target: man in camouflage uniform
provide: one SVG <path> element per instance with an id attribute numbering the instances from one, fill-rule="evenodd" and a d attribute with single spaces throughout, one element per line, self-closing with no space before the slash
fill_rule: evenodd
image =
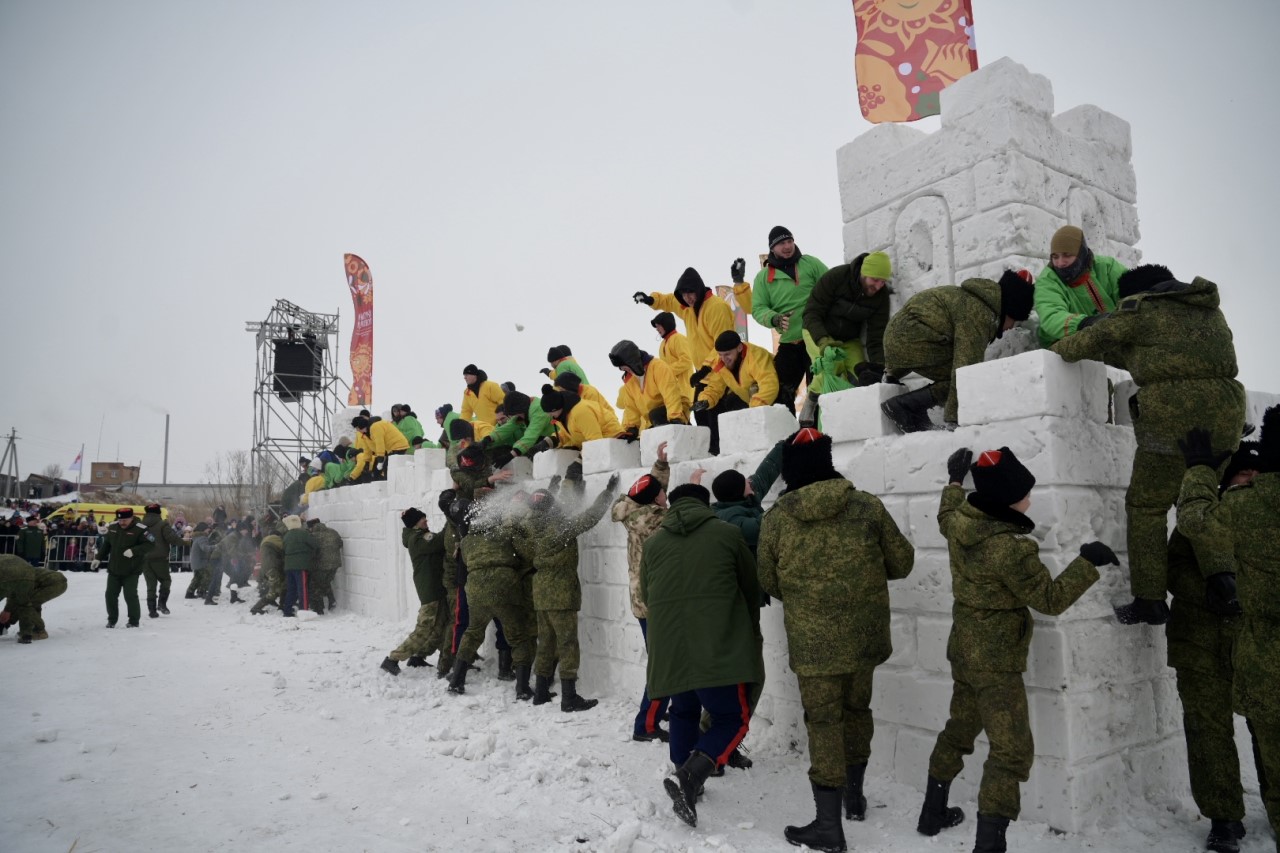
<path id="1" fill-rule="evenodd" d="M 212 539 L 209 525 L 202 521 L 195 525 L 191 540 L 190 559 L 192 578 L 184 597 L 188 599 L 204 598 L 209 581 L 213 547 L 216 543 Z"/>
<path id="2" fill-rule="evenodd" d="M 1030 608 L 1049 615 L 1060 615 L 1100 578 L 1096 566 L 1119 563 L 1111 549 L 1098 541 L 1084 544 L 1078 556 L 1054 579 L 1039 559 L 1033 521 L 1026 516 L 1035 479 L 1007 447 L 982 453 L 974 465 L 968 448 L 957 450 L 947 461 L 949 483 L 943 490 L 938 513 L 939 529 L 948 542 L 954 599 L 953 622 L 947 648 L 953 679 L 950 716 L 931 753 L 925 799 L 917 831 L 931 836 L 964 820 L 961 809 L 946 806 L 950 784 L 973 750 L 976 737 L 985 730 L 991 744 L 979 789 L 975 853 L 1004 853 L 1006 826 L 1020 814 L 1020 783 L 1027 781 L 1035 754 L 1023 677 L 1033 630 Z M 966 500 L 962 482 L 971 469 L 976 490 Z"/>
<path id="3" fill-rule="evenodd" d="M 456 490 L 448 489 L 441 492 L 438 498 L 438 507 L 446 518 L 442 534 L 445 561 L 442 578 L 447 603 L 449 624 L 446 640 L 437 663 L 437 679 L 446 678 L 451 670 L 454 658 L 469 621 L 465 598 L 465 566 L 462 562 L 458 529 L 450 515 L 452 505 L 456 499 Z M 447 653 L 448 667 L 444 665 Z"/>
<path id="4" fill-rule="evenodd" d="M 237 560 L 242 546 L 238 526 L 229 525 L 217 538 L 210 556 L 210 577 L 205 590 L 205 605 L 216 605 L 220 596 L 222 580 L 225 574 L 228 579 L 228 587 L 230 591 L 233 560 Z M 215 523 L 215 534 L 211 534 L 211 542 L 218 531 Z"/>
<path id="5" fill-rule="evenodd" d="M 25 559 L 11 555 L 0 555 L 0 599 L 4 599 L 4 606 L 0 610 L 0 634 L 16 619 L 18 626 L 18 643 L 29 644 L 34 639 L 49 639 L 42 615 L 42 605 L 65 592 L 67 588 L 67 579 L 63 573 L 29 565 Z"/>
<path id="6" fill-rule="evenodd" d="M 1122 274 L 1118 283 L 1120 302 L 1116 312 L 1083 318 L 1075 333 L 1055 343 L 1051 348 L 1069 362 L 1092 358 L 1128 371 L 1140 389 L 1130 402 L 1137 447 L 1126 497 L 1127 541 L 1133 602 L 1115 610 L 1122 624 L 1163 624 L 1170 613 L 1165 603 L 1167 576 L 1168 511 L 1176 502 L 1186 469 L 1177 444 L 1192 427 L 1203 426 L 1211 430 L 1213 447 L 1234 451 L 1239 445 L 1245 414 L 1245 389 L 1236 379 L 1237 363 L 1232 334 L 1220 309 L 1217 285 L 1197 276 L 1190 284 L 1179 282 L 1163 266 L 1145 265 Z"/>
<path id="7" fill-rule="evenodd" d="M 276 522 L 269 533 L 263 536 L 259 546 L 260 557 L 259 590 L 259 600 L 251 607 L 250 612 L 255 615 L 263 614 L 268 605 L 274 605 L 279 609 L 285 588 L 283 537 L 287 529 L 282 522 Z"/>
<path id="8" fill-rule="evenodd" d="M 312 605 L 311 609 L 318 614 L 324 614 L 326 601 L 330 608 L 334 607 L 333 581 L 342 564 L 342 553 L 343 541 L 341 535 L 318 519 L 310 519 L 307 523 L 308 530 L 319 545 L 315 567 L 309 575 L 309 583 L 308 596 Z"/>
<path id="9" fill-rule="evenodd" d="M 137 523 L 132 508 L 123 507 L 116 510 L 116 521 L 109 526 L 92 566 L 95 571 L 103 560 L 108 560 L 105 598 L 108 616 L 107 628 L 114 628 L 118 620 L 118 603 L 122 591 L 125 599 L 128 619 L 126 627 L 138 627 L 140 618 L 140 606 L 137 593 L 138 580 L 144 568 L 145 557 L 154 544 L 154 536 L 148 529 Z"/>
<path id="10" fill-rule="evenodd" d="M 811 784 L 817 813 L 815 821 L 803 827 L 787 826 L 783 833 L 790 842 L 825 850 L 845 850 L 840 808 L 843 798 L 846 818 L 864 820 L 866 804 L 862 789 L 874 729 L 870 706 L 874 669 L 891 655 L 888 579 L 905 579 L 913 568 L 915 552 L 879 499 L 859 490 L 832 468 L 831 438 L 807 427 L 790 437 L 782 451 L 782 475 L 787 487 L 763 519 L 758 542 L 759 577 L 762 590 L 782 602 L 790 666 L 797 676 L 809 743 Z"/>
<path id="11" fill-rule="evenodd" d="M 445 537 L 430 531 L 425 513 L 413 506 L 400 514 L 403 525 L 402 543 L 409 553 L 413 569 L 413 578 L 420 605 L 414 630 L 403 642 L 384 659 L 380 668 L 392 675 L 400 675 L 399 662 L 407 660 L 410 667 L 427 667 L 426 657 L 439 650 L 442 662 L 448 658 L 451 667 L 449 611 L 443 581 L 445 570 Z"/>
<path id="12" fill-rule="evenodd" d="M 1028 318 L 1034 298 L 1030 272 L 1006 270 L 998 282 L 979 278 L 967 279 L 958 286 L 944 286 L 927 289 L 911 297 L 888 322 L 884 338 L 886 376 L 893 380 L 912 372 L 929 379 L 934 383 L 883 402 L 882 411 L 905 433 L 933 428 L 927 411 L 935 405 L 944 405 L 944 422 L 951 427 L 958 423 L 958 398 L 954 374 L 959 368 L 983 362 L 987 347 L 1017 323 Z"/>
<path id="13" fill-rule="evenodd" d="M 167 603 L 171 588 L 171 574 L 169 566 L 170 548 L 185 544 L 182 538 L 169 523 L 162 518 L 161 505 L 153 502 L 147 505 L 141 524 L 147 528 L 155 538 L 155 545 L 148 553 L 144 566 L 144 577 L 146 582 L 148 614 L 150 618 L 158 618 L 159 613 L 169 614 Z"/>
<path id="14" fill-rule="evenodd" d="M 578 574 L 578 550 L 577 537 L 593 528 L 604 516 L 620 477 L 614 473 L 601 493 L 587 509 L 575 515 L 568 515 L 555 504 L 556 499 L 546 490 L 535 492 L 531 500 L 533 511 L 529 525 L 533 536 L 535 573 L 532 577 L 532 591 L 537 623 L 537 648 L 534 670 L 536 681 L 533 704 L 542 704 L 551 700 L 550 687 L 558 660 L 561 678 L 561 710 L 565 712 L 587 710 L 597 705 L 597 700 L 585 700 L 575 692 L 580 655 L 578 636 L 578 612 L 581 608 L 581 586 Z M 528 680 L 528 671 L 517 669 L 517 680 Z"/>
<path id="15" fill-rule="evenodd" d="M 657 449 L 657 458 L 649 473 L 633 484 L 626 494 L 619 497 L 610 511 L 613 522 L 622 523 L 627 533 L 627 545 L 630 603 L 633 614 L 638 620 L 647 649 L 647 608 L 639 596 L 639 575 L 644 543 L 661 525 L 667 506 L 666 492 L 670 474 L 666 453 L 666 442 L 661 442 Z M 667 712 L 669 701 L 667 697 L 651 699 L 646 685 L 634 723 L 632 740 L 641 741 L 668 741 L 668 733 L 659 724 Z"/>
<path id="16" fill-rule="evenodd" d="M 1272 407 L 1264 417 L 1257 474 L 1247 483 L 1230 488 L 1219 496 L 1218 470 L 1230 454 L 1214 450 L 1215 435 L 1205 428 L 1190 431 L 1183 443 L 1186 471 L 1178 503 L 1177 526 L 1193 543 L 1210 542 L 1213 550 L 1230 549 L 1234 556 L 1239 604 L 1243 612 L 1232 655 L 1232 704 L 1234 712 L 1245 717 L 1254 738 L 1262 797 L 1273 832 L 1280 837 L 1280 657 L 1276 652 L 1280 644 L 1280 501 L 1280 407 Z M 1208 420 L 1213 413 L 1203 412 Z"/>

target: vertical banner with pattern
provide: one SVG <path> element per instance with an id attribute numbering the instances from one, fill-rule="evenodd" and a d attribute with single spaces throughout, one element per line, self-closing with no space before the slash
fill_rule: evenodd
<path id="1" fill-rule="evenodd" d="M 871 123 L 912 121 L 940 113 L 940 91 L 978 67 L 971 0 L 853 0 L 858 37 L 855 55 L 855 68 L 861 113 Z"/>
<path id="2" fill-rule="evenodd" d="M 369 407 L 372 401 L 373 327 L 373 283 L 369 268 L 365 261 L 355 254 L 344 254 L 345 273 L 354 308 L 354 322 L 350 347 L 350 363 L 353 379 L 348 401 L 349 406 Z"/>

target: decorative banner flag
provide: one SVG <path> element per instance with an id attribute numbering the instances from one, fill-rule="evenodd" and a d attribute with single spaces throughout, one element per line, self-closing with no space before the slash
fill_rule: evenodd
<path id="1" fill-rule="evenodd" d="M 733 314 L 735 330 L 744 342 L 748 340 L 748 314 L 737 302 L 733 289 L 731 285 L 715 285 L 715 293 L 727 302 Z"/>
<path id="2" fill-rule="evenodd" d="M 67 469 L 68 472 L 80 472 L 82 468 L 82 461 L 83 449 L 77 456 L 72 464 Z"/>
<path id="3" fill-rule="evenodd" d="M 358 255 L 344 254 L 345 273 L 353 302 L 355 316 L 350 347 L 350 363 L 353 380 L 347 405 L 365 407 L 371 405 L 372 399 L 373 327 L 373 284 L 368 265 Z"/>
<path id="4" fill-rule="evenodd" d="M 871 123 L 912 121 L 940 113 L 940 91 L 978 67 L 971 0 L 853 0 L 858 36 L 854 60 L 861 113 Z"/>

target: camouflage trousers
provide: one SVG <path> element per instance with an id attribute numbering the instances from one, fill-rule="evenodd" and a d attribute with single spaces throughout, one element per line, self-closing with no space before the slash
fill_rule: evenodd
<path id="1" fill-rule="evenodd" d="M 550 678 L 554 676 L 558 660 L 561 679 L 577 679 L 580 660 L 580 648 L 578 636 L 578 612 L 574 610 L 537 610 L 536 614 L 537 628 L 537 646 L 533 672 L 538 676 Z"/>
<path id="2" fill-rule="evenodd" d="M 865 764 L 869 758 L 874 727 L 870 706 L 875 665 L 866 664 L 853 672 L 834 676 L 797 676 L 808 740 L 810 759 L 809 779 L 813 784 L 830 787 L 844 787 L 847 766 Z"/>
<path id="3" fill-rule="evenodd" d="M 1020 672 L 991 672 L 965 671 L 962 667 L 953 666 L 953 691 L 950 706 L 950 716 L 934 747 L 929 762 L 929 774 L 940 781 L 949 782 L 961 771 L 964 757 L 972 754 L 977 735 L 985 730 L 990 744 L 989 754 L 983 768 L 978 800 L 979 814 L 1016 820 L 1020 812 L 1020 783 L 1027 782 L 1034 758 L 1034 744 L 1030 726 L 1025 686 Z"/>
<path id="4" fill-rule="evenodd" d="M 535 638 L 527 632 L 527 616 L 522 605 L 508 601 L 492 601 L 485 596 L 473 594 L 478 591 L 468 591 L 469 624 L 461 639 L 456 656 L 470 664 L 476 660 L 478 649 L 483 643 L 489 622 L 495 619 L 501 620 L 507 640 L 511 644 L 513 664 L 517 666 L 531 666 L 533 662 Z"/>
<path id="5" fill-rule="evenodd" d="M 64 593 L 67 589 L 68 583 L 64 574 L 58 571 L 37 569 L 32 596 L 23 604 L 15 608 L 14 618 L 17 622 L 20 634 L 31 634 L 47 631 L 42 615 L 42 605 Z"/>
<path id="6" fill-rule="evenodd" d="M 206 566 L 193 571 L 193 576 L 186 591 L 187 596 L 193 595 L 203 598 L 207 589 L 210 577 L 210 571 Z"/>
<path id="7" fill-rule="evenodd" d="M 388 658 L 397 661 L 402 661 L 414 656 L 424 657 L 447 648 L 452 626 L 447 599 L 442 597 L 436 601 L 421 605 L 418 612 L 415 628 L 410 634 L 396 649 L 389 653 Z"/>
<path id="8" fill-rule="evenodd" d="M 258 613 L 263 612 L 268 605 L 274 605 L 280 608 L 281 598 L 285 591 L 286 581 L 282 570 L 264 571 L 260 573 L 258 584 L 258 601 L 251 607 L 251 612 Z"/>
<path id="9" fill-rule="evenodd" d="M 329 603 L 334 600 L 333 591 L 333 582 L 336 575 L 336 570 L 324 570 L 318 569 L 308 573 L 308 595 L 312 608 L 330 606 Z"/>
<path id="10" fill-rule="evenodd" d="M 1234 650 L 1233 710 L 1245 717 L 1253 734 L 1262 798 L 1273 830 L 1280 838 L 1280 687 L 1276 675 L 1280 668 L 1276 653 L 1280 645 L 1280 621 L 1265 614 L 1255 614 L 1246 610 Z"/>
<path id="11" fill-rule="evenodd" d="M 160 591 L 167 594 L 171 587 L 171 571 L 167 561 L 163 562 L 147 561 L 144 565 L 143 575 L 145 579 L 148 598 L 153 600 L 159 587 Z"/>
<path id="12" fill-rule="evenodd" d="M 1234 732 L 1234 717 L 1231 707 L 1231 672 L 1229 668 L 1221 673 L 1207 673 L 1189 669 L 1177 669 L 1177 690 L 1182 704 L 1190 784 L 1193 798 L 1203 816 L 1218 820 L 1242 820 L 1245 813 L 1239 761 Z"/>
<path id="13" fill-rule="evenodd" d="M 1261 795 L 1274 836 L 1280 839 L 1280 726 L 1272 724 L 1261 724 L 1249 719 L 1250 727 L 1254 739 L 1255 759 L 1258 764 L 1258 771 Z"/>

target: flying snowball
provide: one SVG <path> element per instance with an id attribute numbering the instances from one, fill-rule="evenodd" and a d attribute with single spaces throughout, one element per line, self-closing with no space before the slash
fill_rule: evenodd
<path id="1" fill-rule="evenodd" d="M 524 330 L 524 326 L 518 323 L 514 325 L 517 332 L 521 332 Z"/>

